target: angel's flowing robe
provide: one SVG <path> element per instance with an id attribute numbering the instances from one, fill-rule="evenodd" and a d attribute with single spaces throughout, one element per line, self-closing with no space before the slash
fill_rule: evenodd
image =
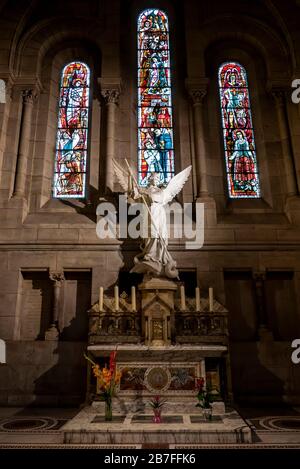
<path id="1" fill-rule="evenodd" d="M 150 186 L 149 188 L 141 190 L 146 199 L 151 213 L 150 228 L 148 232 L 148 236 L 145 240 L 142 253 L 135 257 L 135 265 L 132 270 L 132 272 L 144 273 L 152 273 L 159 276 L 166 276 L 170 278 L 175 278 L 178 276 L 178 272 L 176 268 L 176 263 L 172 258 L 167 248 L 168 244 L 168 228 L 166 212 L 166 208 L 164 192 L 166 190 L 155 186 Z"/>

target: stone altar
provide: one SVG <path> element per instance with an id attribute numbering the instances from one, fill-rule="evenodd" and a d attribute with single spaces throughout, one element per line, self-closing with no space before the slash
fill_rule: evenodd
<path id="1" fill-rule="evenodd" d="M 136 393 L 148 397 L 156 393 L 167 395 L 195 398 L 195 380 L 201 376 L 219 388 L 224 398 L 230 397 L 230 377 L 227 372 L 228 367 L 228 344 L 227 309 L 214 299 L 211 312 L 208 298 L 203 298 L 196 304 L 196 298 L 183 298 L 178 296 L 178 284 L 165 278 L 144 278 L 138 289 L 139 293 L 134 309 L 130 297 L 123 292 L 117 300 L 117 310 L 115 297 L 104 296 L 100 312 L 98 301 L 89 311 L 89 337 L 88 352 L 94 360 L 104 360 L 112 350 L 118 349 L 117 365 L 123 373 L 118 396 L 132 396 Z M 95 399 L 93 382 L 88 380 L 87 403 Z M 206 363 L 209 358 L 214 360 L 221 370 L 207 372 Z"/>
<path id="2" fill-rule="evenodd" d="M 228 344 L 227 309 L 217 301 L 206 298 L 187 298 L 181 285 L 179 298 L 177 284 L 169 279 L 153 278 L 145 278 L 138 288 L 138 295 L 133 298 L 123 292 L 118 298 L 106 295 L 89 310 L 89 336 L 88 353 L 93 360 L 104 364 L 112 350 L 117 350 L 117 368 L 123 371 L 117 395 L 113 400 L 113 410 L 114 420 L 110 424 L 104 421 L 104 403 L 97 398 L 96 388 L 89 364 L 86 405 L 78 415 L 64 427 L 65 443 L 155 444 L 162 440 L 168 444 L 228 443 L 251 442 L 251 431 L 247 424 L 233 409 L 225 408 L 224 400 L 229 400 L 231 395 Z M 201 411 L 197 406 L 195 384 L 198 377 L 219 388 L 222 399 L 213 404 L 213 418 L 211 422 L 205 421 Z M 164 421 L 159 426 L 151 423 L 151 410 L 148 400 L 155 395 L 161 395 L 168 401 L 163 409 Z M 211 362 L 215 363 L 215 367 L 211 367 Z"/>

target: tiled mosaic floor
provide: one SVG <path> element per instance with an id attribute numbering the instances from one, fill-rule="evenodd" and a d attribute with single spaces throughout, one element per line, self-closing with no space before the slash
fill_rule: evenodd
<path id="1" fill-rule="evenodd" d="M 278 444 L 300 444 L 300 408 L 285 407 L 280 408 L 239 408 L 238 410 L 251 428 L 253 432 L 253 440 L 255 443 Z"/>

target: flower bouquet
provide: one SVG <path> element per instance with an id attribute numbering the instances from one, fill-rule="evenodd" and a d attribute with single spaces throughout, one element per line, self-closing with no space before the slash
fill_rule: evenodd
<path id="1" fill-rule="evenodd" d="M 196 385 L 198 404 L 197 402 L 196 407 L 201 407 L 203 411 L 203 414 L 205 418 L 211 420 L 212 418 L 212 404 L 216 399 L 219 395 L 217 389 L 212 387 L 213 386 L 204 386 L 204 378 L 198 378 L 196 381 Z"/>
<path id="2" fill-rule="evenodd" d="M 85 358 L 92 363 L 92 367 L 93 373 L 97 380 L 97 393 L 100 393 L 100 398 L 105 401 L 105 420 L 110 421 L 112 420 L 112 399 L 115 394 L 116 388 L 120 382 L 121 376 L 121 372 L 116 370 L 116 351 L 112 351 L 110 354 L 109 368 L 106 367 L 106 365 L 102 368 L 94 362 L 85 354 Z"/>
<path id="3" fill-rule="evenodd" d="M 163 405 L 166 403 L 166 400 L 157 395 L 152 399 L 149 402 L 149 403 L 153 410 L 154 414 L 152 421 L 155 423 L 161 423 L 162 420 L 161 415 Z"/>

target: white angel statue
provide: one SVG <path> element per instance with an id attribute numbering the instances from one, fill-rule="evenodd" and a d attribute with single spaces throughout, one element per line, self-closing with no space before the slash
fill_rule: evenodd
<path id="1" fill-rule="evenodd" d="M 142 252 L 133 259 L 135 264 L 131 272 L 148 274 L 161 277 L 178 278 L 178 272 L 176 264 L 168 250 L 168 230 L 166 210 L 167 206 L 182 189 L 190 174 L 192 166 L 186 168 L 171 179 L 166 187 L 160 187 L 160 173 L 152 173 L 148 180 L 148 187 L 144 188 L 139 187 L 127 162 L 128 167 L 128 171 L 124 169 L 121 165 L 114 160 L 114 169 L 118 180 L 122 188 L 127 195 L 129 202 L 141 202 L 145 204 L 149 215 L 151 228 L 141 247 Z M 133 180 L 133 185 L 129 182 Z"/>

